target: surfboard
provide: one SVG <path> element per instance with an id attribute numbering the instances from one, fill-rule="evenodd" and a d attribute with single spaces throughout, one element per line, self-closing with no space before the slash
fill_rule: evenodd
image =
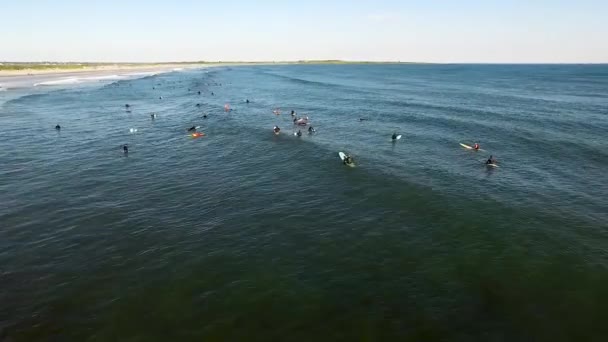
<path id="1" fill-rule="evenodd" d="M 497 168 L 500 167 L 496 164 L 484 164 L 488 167 L 492 167 Z"/>
<path id="2" fill-rule="evenodd" d="M 391 141 L 393 141 L 393 142 L 397 140 L 400 140 L 402 136 L 403 135 L 399 135 L 395 138 L 397 139 L 392 139 L 391 137 Z"/>
<path id="3" fill-rule="evenodd" d="M 467 149 L 472 149 L 474 148 L 470 146 L 462 143 L 460 143 L 461 146 Z"/>

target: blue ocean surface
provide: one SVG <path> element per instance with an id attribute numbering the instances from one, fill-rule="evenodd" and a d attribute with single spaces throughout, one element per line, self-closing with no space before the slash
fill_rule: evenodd
<path id="1" fill-rule="evenodd" d="M 0 341 L 165 341 L 174 340 L 223 341 L 400 341 L 608 341 L 608 79 L 608 65 L 361 65 L 269 65 L 205 68 L 88 84 L 56 84 L 0 92 Z M 294 126 L 290 111 L 307 118 L 317 133 L 309 134 L 306 126 Z M 344 167 L 338 156 L 339 150 L 353 155 L 357 167 Z M 196 125 L 205 136 L 193 139 L 186 130 Z M 498 161 L 498 169 L 483 165 L 491 155 Z M 481 151 L 466 150 L 459 143 L 481 145 Z M 399 141 L 390 141 L 394 132 L 403 136 Z M 281 135 L 273 135 L 273 126 L 281 127 Z"/>

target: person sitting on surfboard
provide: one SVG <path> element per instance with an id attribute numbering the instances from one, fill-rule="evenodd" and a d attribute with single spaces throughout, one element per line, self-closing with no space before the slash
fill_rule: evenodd
<path id="1" fill-rule="evenodd" d="M 492 154 L 487 161 L 484 163 L 487 165 L 495 164 L 495 159 L 494 161 Z"/>
<path id="2" fill-rule="evenodd" d="M 347 155 L 344 159 L 344 164 L 347 165 L 352 164 L 354 162 L 353 158 L 349 155 Z"/>
<path id="3" fill-rule="evenodd" d="M 475 143 L 474 145 L 474 149 L 477 150 L 479 150 L 480 147 L 478 143 Z"/>
<path id="4" fill-rule="evenodd" d="M 395 131 L 392 136 L 392 140 L 396 140 L 397 138 L 397 134 Z"/>

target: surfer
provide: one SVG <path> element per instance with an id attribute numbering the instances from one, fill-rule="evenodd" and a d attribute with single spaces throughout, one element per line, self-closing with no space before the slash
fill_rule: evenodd
<path id="1" fill-rule="evenodd" d="M 277 126 L 274 126 L 273 130 L 275 134 L 279 134 L 280 130 L 281 129 Z"/>
<path id="2" fill-rule="evenodd" d="M 347 155 L 344 159 L 344 161 L 343 161 L 345 165 L 349 165 L 354 163 L 354 159 L 349 155 Z"/>
<path id="3" fill-rule="evenodd" d="M 161 96 L 158 98 L 161 100 L 164 98 Z"/>
<path id="4" fill-rule="evenodd" d="M 294 117 L 296 117 L 296 114 L 294 110 L 291 111 L 291 116 Z"/>
<path id="5" fill-rule="evenodd" d="M 198 95 L 201 95 L 201 91 L 198 91 Z"/>
<path id="6" fill-rule="evenodd" d="M 301 130 L 297 130 L 299 131 L 295 134 L 299 137 L 303 136 L 302 135 L 302 134 Z"/>
<path id="7" fill-rule="evenodd" d="M 479 144 L 477 143 L 474 144 L 474 149 L 477 150 L 481 149 L 480 148 Z"/>
<path id="8" fill-rule="evenodd" d="M 58 123 L 55 127 L 56 130 L 60 130 L 61 128 L 61 127 Z"/>
<path id="9" fill-rule="evenodd" d="M 125 107 L 128 108 L 131 106 L 129 104 L 125 104 Z"/>
<path id="10" fill-rule="evenodd" d="M 188 129 L 187 130 L 187 131 L 192 132 L 192 131 L 196 131 L 196 126 L 193 126 Z"/>
<path id="11" fill-rule="evenodd" d="M 494 161 L 492 154 L 485 163 L 487 165 L 497 164 L 496 163 L 495 159 Z"/>
<path id="12" fill-rule="evenodd" d="M 366 118 L 359 118 L 360 122 L 367 120 Z"/>
<path id="13" fill-rule="evenodd" d="M 202 104 L 198 103 L 197 102 L 196 107 L 200 107 L 201 105 Z"/>
<path id="14" fill-rule="evenodd" d="M 251 102 L 247 99 L 246 98 L 246 103 L 249 104 Z"/>
<path id="15" fill-rule="evenodd" d="M 397 134 L 398 133 L 394 132 L 391 139 L 394 141 L 397 140 Z"/>
<path id="16" fill-rule="evenodd" d="M 128 147 L 125 143 L 125 145 L 123 145 L 123 153 L 126 153 L 124 154 L 128 153 Z"/>
<path id="17" fill-rule="evenodd" d="M 207 115 L 205 113 L 203 116 L 204 119 L 207 119 Z"/>
<path id="18" fill-rule="evenodd" d="M 211 92 L 211 95 L 214 96 L 214 92 Z"/>
<path id="19" fill-rule="evenodd" d="M 315 132 L 315 130 L 311 125 L 308 129 L 309 134 L 311 134 Z"/>
<path id="20" fill-rule="evenodd" d="M 151 114 L 151 118 L 153 121 L 156 117 L 156 114 L 154 113 Z"/>

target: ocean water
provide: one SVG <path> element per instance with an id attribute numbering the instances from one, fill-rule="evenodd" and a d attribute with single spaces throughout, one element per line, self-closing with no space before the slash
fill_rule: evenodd
<path id="1" fill-rule="evenodd" d="M 190 70 L 91 84 L 57 84 L 0 92 L 0 341 L 312 341 L 603 341 L 608 340 L 608 119 L 608 65 L 270 65 Z M 317 133 L 296 138 L 290 111 L 309 117 Z M 358 167 L 343 167 L 337 154 L 340 150 L 353 155 Z M 185 129 L 196 124 L 207 136 L 192 140 Z M 459 144 L 479 142 L 483 151 L 464 150 Z M 492 154 L 500 168 L 486 168 L 483 163 Z M 279 137 L 271 133 L 274 124 L 283 128 Z M 404 135 L 393 144 L 391 133 Z M 128 156 L 120 148 L 128 143 Z"/>

